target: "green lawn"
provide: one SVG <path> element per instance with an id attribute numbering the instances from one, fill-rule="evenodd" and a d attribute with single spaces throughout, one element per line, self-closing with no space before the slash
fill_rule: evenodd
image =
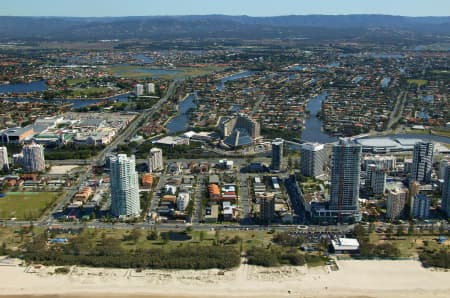
<path id="1" fill-rule="evenodd" d="M 6 194 L 6 196 L 0 199 L 0 218 L 8 219 L 11 218 L 23 219 L 27 220 L 39 218 L 47 208 L 53 204 L 60 194 L 56 192 L 10 192 Z"/>
<path id="2" fill-rule="evenodd" d="M 428 82 L 427 80 L 419 79 L 409 79 L 407 82 L 412 85 L 416 85 L 420 87 L 427 84 Z"/>
<path id="3" fill-rule="evenodd" d="M 103 87 L 90 87 L 86 88 L 75 88 L 70 90 L 71 94 L 69 95 L 76 97 L 81 96 L 85 96 L 89 97 L 92 96 L 96 97 L 103 96 L 108 96 L 111 91 L 110 89 Z"/>
<path id="4" fill-rule="evenodd" d="M 77 78 L 73 79 L 67 79 L 67 85 L 72 86 L 74 86 L 78 84 L 85 83 L 89 82 L 91 80 L 88 78 Z"/>
<path id="5" fill-rule="evenodd" d="M 108 67 L 108 71 L 113 75 L 117 77 L 138 78 L 144 78 L 157 77 L 163 79 L 173 79 L 187 77 L 193 77 L 205 75 L 221 69 L 221 68 L 215 66 L 197 67 L 185 67 L 173 69 L 169 69 L 167 73 L 166 72 L 160 73 L 158 69 L 154 69 L 147 67 L 139 67 L 131 65 L 121 65 L 119 66 L 112 66 Z"/>
<path id="6" fill-rule="evenodd" d="M 139 249 L 162 248 L 168 249 L 188 245 L 194 245 L 209 246 L 213 245 L 215 239 L 219 239 L 223 244 L 232 247 L 240 247 L 240 242 L 232 244 L 229 241 L 236 236 L 239 236 L 242 240 L 242 246 L 244 250 L 247 250 L 254 246 L 261 247 L 267 247 L 271 242 L 273 235 L 268 233 L 265 231 L 220 231 L 217 238 L 215 231 L 204 231 L 202 237 L 200 231 L 193 231 L 189 233 L 191 240 L 181 241 L 170 241 L 166 242 L 161 238 L 157 240 L 147 240 L 146 237 L 149 234 L 150 230 L 146 229 L 139 229 L 141 235 L 136 242 L 130 241 L 122 241 L 121 244 L 122 248 L 130 250 Z M 131 230 L 119 229 L 104 229 L 100 230 L 85 230 L 84 233 L 88 233 L 88 238 L 95 242 L 100 242 L 103 237 L 113 238 L 123 240 L 123 237 L 131 232 Z M 70 237 L 70 235 L 61 234 L 60 237 Z M 175 232 L 180 232 L 184 230 L 180 229 Z M 163 231 L 159 231 L 160 233 L 164 233 Z M 201 237 L 204 240 L 200 241 Z"/>

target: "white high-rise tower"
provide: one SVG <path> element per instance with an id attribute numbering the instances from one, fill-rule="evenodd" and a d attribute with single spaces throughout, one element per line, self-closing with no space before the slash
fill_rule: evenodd
<path id="1" fill-rule="evenodd" d="M 0 148 L 0 172 L 1 170 L 8 171 L 9 169 L 9 165 L 7 152 L 7 148 L 3 146 L 1 147 Z"/>
<path id="2" fill-rule="evenodd" d="M 156 148 L 152 148 L 150 151 L 149 161 L 148 163 L 150 172 L 156 172 L 164 170 L 163 157 L 162 153 L 162 149 Z"/>
<path id="3" fill-rule="evenodd" d="M 132 155 L 129 159 L 124 153 L 110 158 L 110 174 L 111 196 L 112 197 L 111 204 L 111 214 L 117 217 L 123 217 L 138 216 L 140 212 L 139 185 L 138 175 L 135 169 L 135 157 Z"/>
<path id="4" fill-rule="evenodd" d="M 306 143 L 302 145 L 300 151 L 301 155 L 300 164 L 300 170 L 302 175 L 310 177 L 316 177 L 324 174 L 324 169 L 326 162 L 326 154 L 325 149 L 323 144 L 315 143 Z"/>
<path id="5" fill-rule="evenodd" d="M 29 144 L 23 146 L 22 153 L 22 162 L 23 170 L 27 172 L 41 172 L 45 171 L 45 164 L 44 149 L 42 145 L 33 143 Z"/>

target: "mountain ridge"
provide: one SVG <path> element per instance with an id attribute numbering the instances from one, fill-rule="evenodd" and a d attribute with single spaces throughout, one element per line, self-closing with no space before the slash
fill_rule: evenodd
<path id="1" fill-rule="evenodd" d="M 450 36 L 450 17 L 410 17 L 387 15 L 295 15 L 268 17 L 235 16 L 221 15 L 160 16 L 101 17 L 40 17 L 0 16 L 0 40 L 4 41 L 11 40 L 70 40 L 131 39 L 164 39 L 189 37 L 194 38 L 289 38 L 301 35 L 307 38 L 326 39 L 332 39 L 341 36 L 348 38 L 365 35 L 370 29 L 379 28 L 388 31 L 405 30 L 418 35 L 434 34 Z M 338 32 L 344 29 L 349 32 Z"/>

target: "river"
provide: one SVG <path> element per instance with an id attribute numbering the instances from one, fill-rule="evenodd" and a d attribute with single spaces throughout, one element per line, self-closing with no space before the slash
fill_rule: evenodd
<path id="1" fill-rule="evenodd" d="M 247 77 L 251 76 L 255 73 L 252 71 L 244 71 L 239 73 L 238 73 L 222 78 L 219 83 L 218 83 L 216 88 L 217 88 L 218 91 L 224 91 L 225 87 L 225 83 L 229 81 L 232 81 Z"/>
<path id="2" fill-rule="evenodd" d="M 322 121 L 317 117 L 317 113 L 321 110 L 321 106 L 322 102 L 326 99 L 327 93 L 325 92 L 309 100 L 307 105 L 306 110 L 310 112 L 310 117 L 306 118 L 305 125 L 302 134 L 301 140 L 304 142 L 308 142 L 329 143 L 337 141 L 337 137 L 331 136 L 322 131 Z"/>
<path id="3" fill-rule="evenodd" d="M 106 100 L 109 101 L 125 102 L 128 101 L 128 93 L 115 96 L 105 99 L 54 99 L 54 103 L 52 100 L 48 100 L 32 98 L 22 98 L 18 97 L 12 98 L 7 98 L 4 100 L 11 102 L 32 102 L 51 103 L 60 104 L 58 103 L 67 104 L 71 104 L 74 109 L 82 108 L 87 106 L 101 102 Z"/>
<path id="4" fill-rule="evenodd" d="M 137 59 L 146 64 L 153 64 L 155 61 L 155 59 L 151 57 L 147 56 L 143 54 L 138 54 L 133 57 L 136 59 Z"/>
<path id="5" fill-rule="evenodd" d="M 179 114 L 170 120 L 166 126 L 169 134 L 174 134 L 185 131 L 189 128 L 189 110 L 197 107 L 195 102 L 194 102 L 196 98 L 196 94 L 189 94 L 183 101 L 179 103 L 178 108 Z"/>
<path id="6" fill-rule="evenodd" d="M 9 94 L 13 93 L 18 94 L 22 94 L 32 92 L 39 92 L 48 90 L 48 87 L 45 80 L 38 80 L 40 81 L 35 81 L 27 83 L 8 84 L 0 85 L 0 94 Z"/>

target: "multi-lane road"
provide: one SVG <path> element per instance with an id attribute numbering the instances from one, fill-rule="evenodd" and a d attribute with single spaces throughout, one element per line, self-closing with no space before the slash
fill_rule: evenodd
<path id="1" fill-rule="evenodd" d="M 89 160 L 73 160 L 67 161 L 67 163 L 76 164 L 87 165 L 84 172 L 82 172 L 78 180 L 77 184 L 67 189 L 63 198 L 59 200 L 53 210 L 48 216 L 43 218 L 41 222 L 45 224 L 52 224 L 55 220 L 53 216 L 56 213 L 69 203 L 78 190 L 83 186 L 85 182 L 92 174 L 92 166 L 103 165 L 105 161 L 105 157 L 116 149 L 118 145 L 136 134 L 141 124 L 154 114 L 156 111 L 160 110 L 161 106 L 172 96 L 176 86 L 176 81 L 171 82 L 165 95 L 151 108 L 145 110 L 128 126 L 104 149 L 96 156 Z M 54 164 L 65 164 L 65 160 L 61 163 L 54 161 Z"/>
<path id="2" fill-rule="evenodd" d="M 176 87 L 177 81 L 172 81 L 169 85 L 168 89 L 165 95 L 154 105 L 150 108 L 143 111 L 133 122 L 102 151 L 93 159 L 93 163 L 98 164 L 104 164 L 105 157 L 116 149 L 118 144 L 122 143 L 136 134 L 141 124 L 154 114 L 156 111 L 160 110 L 161 106 L 171 97 Z"/>

